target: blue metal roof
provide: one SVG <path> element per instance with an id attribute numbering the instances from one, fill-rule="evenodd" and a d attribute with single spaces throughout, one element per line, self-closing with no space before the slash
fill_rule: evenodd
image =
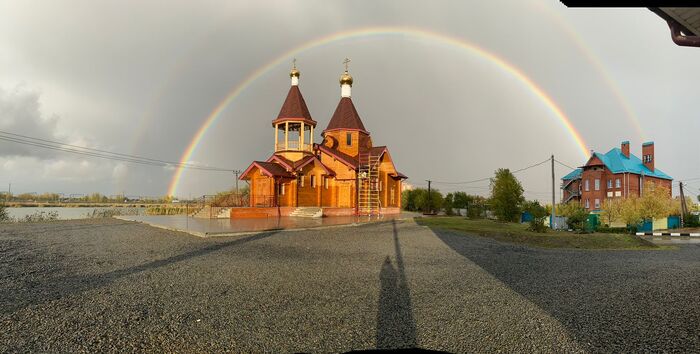
<path id="1" fill-rule="evenodd" d="M 656 167 L 654 171 L 649 170 L 638 157 L 631 153 L 629 158 L 625 157 L 621 150 L 618 148 L 614 148 L 605 154 L 595 153 L 595 156 L 601 160 L 611 172 L 616 173 L 624 173 L 622 172 L 637 174 L 671 180 L 674 179 Z"/>
<path id="2" fill-rule="evenodd" d="M 577 168 L 562 178 L 562 180 L 570 180 L 575 179 L 580 177 L 582 173 L 582 169 L 581 168 Z"/>
<path id="3" fill-rule="evenodd" d="M 649 170 L 638 157 L 631 153 L 629 158 L 625 157 L 620 148 L 614 148 L 605 154 L 599 153 L 594 153 L 594 156 L 601 160 L 606 167 L 613 173 L 631 173 L 641 175 L 654 177 L 664 179 L 671 180 L 674 179 L 659 169 L 655 169 L 654 171 Z M 562 178 L 562 180 L 570 180 L 579 177 L 582 173 L 582 169 L 578 168 L 573 171 Z"/>

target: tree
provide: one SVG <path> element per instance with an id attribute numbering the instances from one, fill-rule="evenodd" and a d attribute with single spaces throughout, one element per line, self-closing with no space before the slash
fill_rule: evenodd
<path id="1" fill-rule="evenodd" d="M 517 222 L 520 216 L 522 203 L 524 202 L 523 189 L 520 183 L 509 170 L 501 168 L 495 171 L 495 176 L 491 180 L 491 195 L 490 200 L 492 209 L 497 218 L 502 221 Z"/>
<path id="2" fill-rule="evenodd" d="M 673 204 L 669 190 L 663 186 L 657 185 L 650 181 L 647 181 L 644 185 L 644 194 L 639 198 L 638 203 L 639 212 L 642 219 L 646 220 L 658 218 L 663 218 L 669 216 L 673 210 Z"/>
<path id="3" fill-rule="evenodd" d="M 430 210 L 440 210 L 443 205 L 443 196 L 437 189 L 431 189 L 429 198 L 428 194 L 428 190 L 424 188 L 416 188 L 416 189 L 404 191 L 402 194 L 402 207 L 408 211 L 419 211 L 426 212 Z"/>
<path id="4" fill-rule="evenodd" d="M 453 204 L 454 206 L 454 193 L 449 193 L 444 197 L 443 202 L 443 208 L 447 216 L 448 215 L 454 215 Z"/>
<path id="5" fill-rule="evenodd" d="M 589 212 L 578 203 L 574 202 L 569 202 L 557 206 L 557 214 L 563 216 L 567 218 L 567 225 L 570 229 L 575 230 L 584 230 L 588 218 Z"/>
<path id="6" fill-rule="evenodd" d="M 642 217 L 639 209 L 639 205 L 638 198 L 634 195 L 625 199 L 622 203 L 620 214 L 621 220 L 631 227 L 635 227 L 637 225 L 642 221 Z"/>
<path id="7" fill-rule="evenodd" d="M 535 232 L 542 233 L 547 232 L 548 228 L 545 224 L 544 220 L 548 214 L 547 209 L 540 205 L 538 201 L 527 201 L 523 203 L 523 210 L 529 213 L 532 217 L 528 229 Z"/>
<path id="8" fill-rule="evenodd" d="M 605 200 L 604 200 L 603 204 L 601 208 L 601 216 L 607 220 L 608 225 L 610 225 L 614 222 L 620 220 L 623 204 L 623 200 L 618 198 L 610 198 Z"/>

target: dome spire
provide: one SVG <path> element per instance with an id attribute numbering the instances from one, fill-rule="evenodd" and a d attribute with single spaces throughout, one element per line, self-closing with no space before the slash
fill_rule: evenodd
<path id="1" fill-rule="evenodd" d="M 293 66 L 290 72 L 291 84 L 293 86 L 298 86 L 299 79 L 300 75 L 300 71 L 296 69 L 296 58 L 293 58 Z"/>
<path id="2" fill-rule="evenodd" d="M 348 72 L 348 67 L 350 60 L 349 58 L 345 58 L 343 62 L 345 66 L 345 72 L 341 75 L 340 79 L 341 93 L 341 97 L 351 97 L 351 87 L 353 83 L 353 78 Z"/>

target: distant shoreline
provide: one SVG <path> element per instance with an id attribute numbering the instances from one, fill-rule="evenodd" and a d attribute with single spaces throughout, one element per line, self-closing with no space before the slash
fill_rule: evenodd
<path id="1" fill-rule="evenodd" d="M 155 203 L 81 203 L 60 203 L 40 202 L 36 203 L 30 202 L 11 202 L 2 204 L 6 207 L 11 208 L 38 207 L 46 207 L 85 208 L 93 207 L 100 208 L 107 208 L 111 207 L 120 208 L 145 208 L 153 206 L 185 205 L 185 203 L 179 204 Z"/>

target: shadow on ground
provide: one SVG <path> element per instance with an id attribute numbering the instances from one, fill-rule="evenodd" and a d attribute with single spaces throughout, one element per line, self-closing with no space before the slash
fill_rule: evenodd
<path id="1" fill-rule="evenodd" d="M 558 320 L 582 346 L 592 351 L 619 352 L 693 351 L 700 350 L 700 337 L 697 332 L 700 321 L 700 246 L 690 245 L 675 251 L 602 251 L 544 250 L 502 243 L 489 239 L 436 229 L 432 231 L 446 244 L 459 254 L 478 265 L 511 289 L 520 294 Z"/>
<path id="2" fill-rule="evenodd" d="M 392 264 L 391 256 L 387 256 L 382 264 L 380 274 L 380 291 L 377 315 L 377 326 L 376 341 L 378 349 L 397 348 L 411 348 L 416 346 L 416 325 L 413 316 L 410 294 L 406 277 L 404 264 L 395 221 L 392 220 L 396 267 Z"/>
<path id="3" fill-rule="evenodd" d="M 223 242 L 218 242 L 170 257 L 149 262 L 142 264 L 105 273 L 86 276 L 64 276 L 61 269 L 49 269 L 47 275 L 37 279 L 25 280 L 22 289 L 9 288 L 5 287 L 0 290 L 0 313 L 5 314 L 11 313 L 24 308 L 41 304 L 108 285 L 121 278 L 137 273 L 153 270 L 197 257 L 203 256 L 220 250 L 269 237 L 278 232 L 267 232 Z"/>

